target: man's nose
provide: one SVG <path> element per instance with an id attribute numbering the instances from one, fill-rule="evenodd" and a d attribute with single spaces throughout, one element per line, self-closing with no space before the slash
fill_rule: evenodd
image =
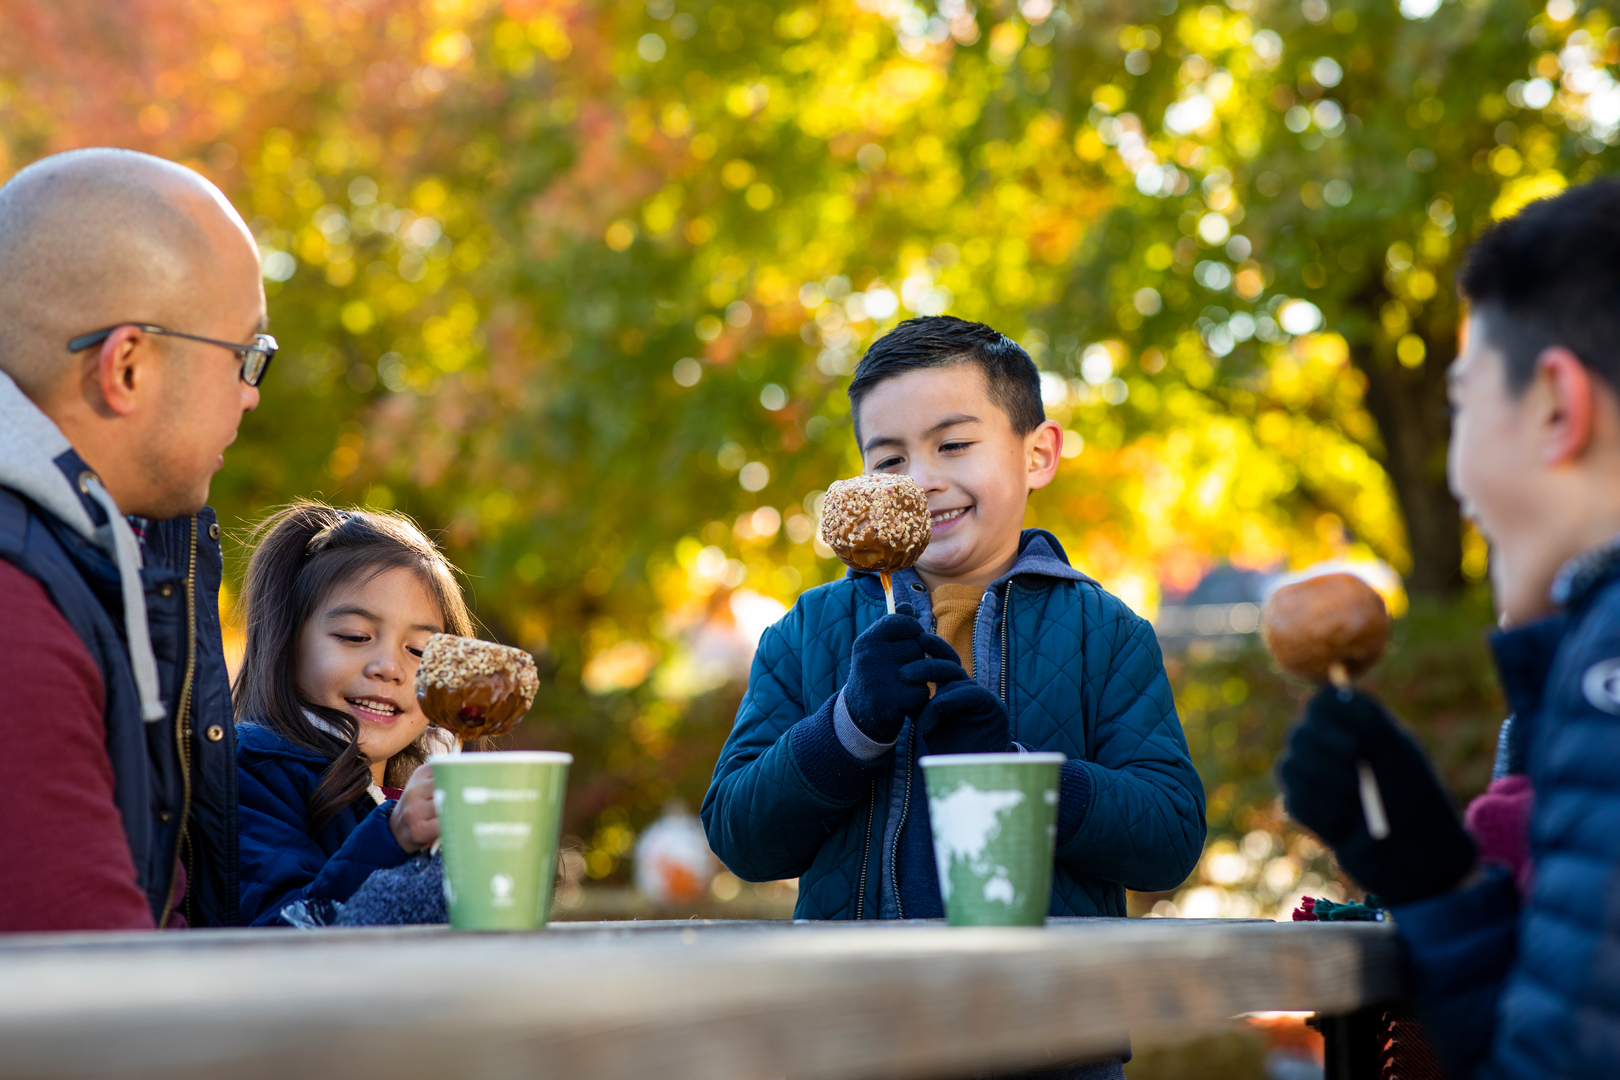
<path id="1" fill-rule="evenodd" d="M 242 392 L 242 409 L 244 413 L 252 411 L 259 405 L 261 396 L 259 388 L 241 382 Z"/>

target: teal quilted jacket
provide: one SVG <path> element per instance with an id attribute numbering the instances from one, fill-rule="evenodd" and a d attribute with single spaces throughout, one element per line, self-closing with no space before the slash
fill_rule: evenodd
<path id="1" fill-rule="evenodd" d="M 1009 713 L 1013 740 L 1028 750 L 1059 750 L 1068 756 L 1061 797 L 1085 809 L 1059 838 L 1049 914 L 1123 916 L 1126 890 L 1166 890 L 1179 886 L 1197 863 L 1205 835 L 1203 786 L 1191 764 L 1152 627 L 1094 581 L 1070 567 L 1054 536 L 1026 529 L 1015 568 L 987 590 L 973 633 L 975 678 L 1000 695 Z M 830 714 L 848 674 L 853 639 L 886 611 L 875 575 L 855 573 L 809 591 L 760 640 L 746 693 L 701 809 L 710 845 L 731 871 L 751 882 L 799 877 L 798 919 L 905 917 L 899 870 L 900 834 L 910 816 L 927 812 L 909 719 L 893 754 L 871 767 L 838 748 Z M 894 579 L 899 599 L 911 601 L 925 627 L 933 628 L 927 590 L 908 570 Z"/>

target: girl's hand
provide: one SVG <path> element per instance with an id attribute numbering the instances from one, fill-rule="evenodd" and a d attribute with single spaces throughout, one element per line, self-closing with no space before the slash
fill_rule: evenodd
<path id="1" fill-rule="evenodd" d="M 427 847 L 440 837 L 440 828 L 434 803 L 434 786 L 431 766 L 423 765 L 413 772 L 401 797 L 391 812 L 390 825 L 393 836 L 404 851 L 413 854 Z"/>

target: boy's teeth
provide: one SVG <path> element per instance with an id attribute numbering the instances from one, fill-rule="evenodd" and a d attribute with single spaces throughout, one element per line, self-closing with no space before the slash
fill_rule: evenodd
<path id="1" fill-rule="evenodd" d="M 967 512 L 967 508 L 961 508 L 956 510 L 937 512 L 931 515 L 934 523 L 940 523 L 954 519 L 963 515 Z"/>

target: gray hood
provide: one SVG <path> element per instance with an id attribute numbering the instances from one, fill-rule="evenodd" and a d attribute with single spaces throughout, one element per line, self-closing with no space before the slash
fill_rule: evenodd
<path id="1" fill-rule="evenodd" d="M 55 459 L 73 449 L 59 428 L 27 397 L 7 374 L 0 370 L 0 485 L 15 491 L 51 513 L 114 560 L 120 576 L 130 660 L 145 721 L 160 720 L 165 714 L 147 619 L 144 589 L 140 574 L 143 564 L 141 547 L 122 512 L 94 474 L 86 472 L 80 480 L 82 490 L 104 510 L 109 524 L 98 528 Z"/>

